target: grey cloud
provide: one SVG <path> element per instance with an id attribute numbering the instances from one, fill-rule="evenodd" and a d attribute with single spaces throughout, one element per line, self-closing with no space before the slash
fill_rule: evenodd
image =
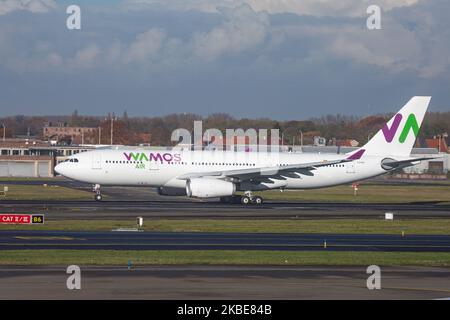
<path id="1" fill-rule="evenodd" d="M 428 1 L 384 1 L 391 9 L 382 12 L 383 30 L 370 31 L 365 28 L 365 16 L 344 15 L 346 8 L 357 1 L 319 1 L 324 7 L 313 7 L 313 2 L 279 1 L 279 7 L 268 7 L 272 2 L 261 0 L 259 9 L 249 1 L 210 1 L 210 9 L 177 9 L 173 1 L 168 0 L 166 5 L 160 1 L 136 10 L 104 9 L 100 12 L 83 5 L 83 30 L 70 32 L 64 28 L 65 10 L 36 15 L 23 11 L 3 16 L 0 20 L 0 84 L 2 88 L 1 111 L 12 106 L 14 112 L 35 112 L 27 105 L 33 105 L 48 113 L 61 107 L 62 112 L 69 112 L 76 108 L 81 112 L 101 114 L 112 111 L 119 113 L 125 108 L 132 114 L 161 114 L 173 112 L 229 112 L 238 116 L 290 118 L 337 112 L 363 114 L 391 111 L 392 107 L 416 94 L 436 95 L 432 102 L 442 105 L 449 97 L 450 22 L 445 14 L 450 11 L 450 2 L 442 0 Z M 207 3 L 200 1 L 178 1 L 186 5 Z M 345 109 L 337 109 L 336 101 L 345 102 Z M 336 8 L 335 17 L 325 16 Z M 373 88 L 387 93 L 380 96 Z M 301 12 L 311 12 L 316 15 L 302 15 Z M 356 14 L 362 7 L 353 7 Z M 64 98 L 69 91 L 71 100 Z"/>
<path id="2" fill-rule="evenodd" d="M 382 18 L 383 30 L 371 31 L 365 28 L 365 19 L 345 19 L 332 24 L 324 17 L 318 23 L 307 25 L 271 25 L 272 16 L 264 12 L 255 11 L 248 3 L 232 8 L 220 8 L 217 23 L 208 30 L 202 31 L 193 31 L 183 39 L 175 37 L 160 27 L 152 27 L 138 33 L 130 40 L 117 38 L 106 44 L 96 43 L 95 37 L 69 56 L 55 49 L 46 55 L 29 56 L 13 55 L 15 63 L 9 64 L 11 68 L 16 68 L 22 72 L 27 69 L 33 70 L 33 64 L 47 65 L 54 68 L 69 63 L 71 67 L 64 67 L 65 72 L 78 71 L 78 67 L 87 68 L 113 67 L 118 68 L 133 65 L 146 69 L 182 66 L 188 63 L 194 64 L 202 61 L 209 63 L 229 57 L 236 57 L 248 55 L 252 57 L 251 65 L 261 60 L 274 59 L 280 63 L 291 59 L 304 60 L 305 63 L 339 58 L 360 64 L 373 65 L 391 72 L 412 71 L 423 77 L 432 77 L 443 73 L 449 66 L 448 56 L 450 52 L 449 41 L 444 40 L 446 30 L 450 30 L 450 26 L 442 30 L 436 28 L 434 20 L 425 15 L 416 14 L 421 30 L 413 30 L 399 17 L 385 12 Z M 303 54 L 294 50 L 296 42 L 306 42 L 310 45 Z M 397 5 L 411 5 L 414 1 L 387 1 L 383 2 L 392 6 Z M 346 0 L 342 6 L 352 4 L 354 0 Z M 426 29 L 431 29 L 435 40 L 430 37 Z M 319 3 L 332 5 L 329 1 Z M 237 1 L 224 1 L 229 4 Z M 99 59 L 101 53 L 105 58 Z M 431 52 L 433 59 L 428 58 Z M 19 56 L 23 61 L 17 61 Z M 202 0 L 194 3 L 201 4 Z M 289 6 L 289 1 L 284 4 Z M 401 8 L 397 11 L 405 11 Z"/>
<path id="3" fill-rule="evenodd" d="M 278 13 L 292 13 L 300 15 L 329 16 L 364 16 L 368 6 L 374 4 L 372 0 L 309 0 L 285 0 L 281 1 L 271 0 L 130 0 L 126 1 L 128 8 L 140 8 L 144 5 L 159 5 L 168 8 L 180 10 L 197 10 L 205 12 L 218 12 L 220 7 L 227 7 L 232 8 L 240 6 L 244 4 L 250 5 L 255 11 L 259 12 L 264 11 L 271 14 Z M 420 0 L 377 0 L 376 4 L 380 6 L 385 12 L 396 8 L 410 6 L 415 4 Z"/>
<path id="4" fill-rule="evenodd" d="M 101 53 L 101 49 L 95 44 L 91 44 L 81 49 L 76 52 L 74 58 L 70 61 L 70 65 L 76 68 L 88 68 L 94 66 L 99 57 Z"/>
<path id="5" fill-rule="evenodd" d="M 22 10 L 29 11 L 35 13 L 42 13 L 47 12 L 57 7 L 55 0 L 0 0 L 0 15 L 4 15 L 14 11 Z"/>
<path id="6" fill-rule="evenodd" d="M 166 34 L 163 30 L 159 29 L 151 29 L 143 33 L 137 35 L 136 39 L 129 47 L 124 57 L 124 63 L 136 62 L 140 62 L 144 63 L 151 60 L 158 54 L 166 40 Z"/>
<path id="7" fill-rule="evenodd" d="M 209 60 L 213 60 L 227 53 L 236 54 L 253 48 L 264 42 L 269 30 L 269 17 L 264 13 L 258 13 L 252 10 L 251 6 L 244 5 L 231 9 L 222 9 L 226 22 L 210 31 L 194 35 L 193 42 L 194 50 L 195 54 Z"/>

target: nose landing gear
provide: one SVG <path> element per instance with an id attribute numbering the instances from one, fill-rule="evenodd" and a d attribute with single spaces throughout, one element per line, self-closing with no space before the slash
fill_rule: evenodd
<path id="1" fill-rule="evenodd" d="M 101 191 L 100 190 L 101 186 L 99 184 L 95 184 L 93 188 L 93 190 L 95 193 L 94 199 L 97 201 L 101 201 L 102 199 Z"/>

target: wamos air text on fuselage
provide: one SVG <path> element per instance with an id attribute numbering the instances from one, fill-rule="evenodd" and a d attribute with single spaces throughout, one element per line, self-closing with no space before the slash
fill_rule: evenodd
<path id="1" fill-rule="evenodd" d="M 411 158 L 410 153 L 417 136 L 431 97 L 413 97 L 368 143 L 361 148 L 349 154 L 312 154 L 269 152 L 182 150 L 175 148 L 170 151 L 140 149 L 106 149 L 87 152 L 75 155 L 57 166 L 55 170 L 62 175 L 72 179 L 97 185 L 113 185 L 157 187 L 160 193 L 166 195 L 183 195 L 202 198 L 220 197 L 224 201 L 234 200 L 236 192 L 243 191 L 245 195 L 238 198 L 243 203 L 261 203 L 263 198 L 252 195 L 252 191 L 259 191 L 275 189 L 303 189 L 327 187 L 367 179 L 400 168 L 413 165 L 428 158 Z M 100 189 L 97 187 L 96 199 L 101 200 Z"/>

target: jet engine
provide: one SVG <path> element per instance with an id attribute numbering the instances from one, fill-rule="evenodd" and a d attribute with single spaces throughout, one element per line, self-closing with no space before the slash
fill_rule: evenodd
<path id="1" fill-rule="evenodd" d="M 186 192 L 187 196 L 192 197 L 205 198 L 220 197 L 229 196 L 233 195 L 236 190 L 236 186 L 231 182 L 221 180 L 217 179 L 199 178 L 195 178 L 187 181 L 186 186 Z"/>

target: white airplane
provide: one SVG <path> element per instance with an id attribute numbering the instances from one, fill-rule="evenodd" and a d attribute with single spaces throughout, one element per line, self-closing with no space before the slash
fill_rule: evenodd
<path id="1" fill-rule="evenodd" d="M 190 197 L 207 198 L 219 197 L 222 202 L 233 202 L 237 200 L 244 204 L 261 204 L 264 200 L 259 196 L 253 195 L 252 192 L 276 189 L 306 189 L 327 187 L 354 182 L 378 176 L 397 169 L 407 167 L 432 158 L 412 158 L 410 154 L 429 104 L 431 97 L 416 96 L 411 99 L 367 144 L 355 151 L 347 154 L 315 154 L 268 152 L 201 151 L 166 151 L 142 149 L 107 149 L 85 152 L 72 156 L 55 167 L 56 172 L 70 179 L 97 185 L 95 199 L 101 201 L 100 185 L 110 185 L 156 187 L 161 195 L 186 195 Z M 235 195 L 237 191 L 244 192 L 242 196 Z"/>

